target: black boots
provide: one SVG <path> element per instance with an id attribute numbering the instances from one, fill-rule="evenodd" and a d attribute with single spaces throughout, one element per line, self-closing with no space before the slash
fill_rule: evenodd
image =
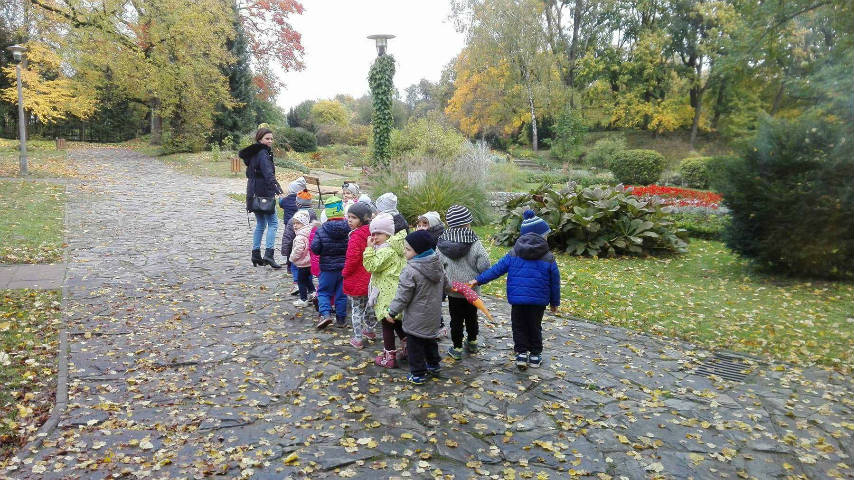
<path id="1" fill-rule="evenodd" d="M 274 249 L 272 248 L 265 249 L 265 254 L 262 259 L 266 264 L 271 266 L 274 269 L 280 269 L 281 265 L 277 264 L 274 258 Z"/>
<path id="2" fill-rule="evenodd" d="M 253 249 L 252 251 L 252 255 L 251 259 L 253 266 L 263 266 L 266 264 L 260 253 L 260 249 Z"/>

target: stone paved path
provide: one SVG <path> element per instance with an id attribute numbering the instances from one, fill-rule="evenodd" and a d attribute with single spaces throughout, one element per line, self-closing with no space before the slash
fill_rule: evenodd
<path id="1" fill-rule="evenodd" d="M 61 263 L 59 264 L 28 264 L 0 265 L 0 289 L 54 289 L 61 288 L 63 282 L 66 266 Z"/>
<path id="2" fill-rule="evenodd" d="M 69 407 L 58 428 L 33 455 L 23 452 L 1 473 L 11 478 L 197 478 L 217 474 L 232 478 L 566 478 L 575 475 L 597 478 L 852 478 L 854 387 L 851 380 L 824 370 L 749 363 L 745 383 L 732 383 L 691 373 L 709 354 L 682 344 L 579 321 L 550 317 L 545 325 L 546 361 L 542 369 L 519 374 L 511 365 L 507 306 L 494 298 L 486 301 L 496 316 L 496 325 L 483 325 L 486 350 L 459 362 L 443 361 L 443 377 L 419 388 L 406 384 L 404 370 L 384 371 L 370 362 L 378 347 L 354 351 L 341 330 L 315 332 L 311 320 L 293 312 L 282 273 L 249 266 L 249 234 L 241 204 L 226 198 L 225 181 L 187 177 L 135 152 L 73 152 L 84 171 L 105 164 L 98 182 L 72 190 L 68 207 L 70 252 L 66 321 L 71 334 Z"/>

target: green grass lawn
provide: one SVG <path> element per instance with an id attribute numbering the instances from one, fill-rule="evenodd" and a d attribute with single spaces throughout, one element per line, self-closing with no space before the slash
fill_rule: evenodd
<path id="1" fill-rule="evenodd" d="M 33 181 L 0 181 L 0 263 L 50 263 L 62 260 L 62 248 L 64 224 L 64 211 L 65 199 L 64 186 Z"/>
<path id="2" fill-rule="evenodd" d="M 597 259 L 557 255 L 562 281 L 562 298 L 561 313 L 657 335 L 676 337 L 713 349 L 727 349 L 800 364 L 813 362 L 850 372 L 854 366 L 854 284 L 842 282 L 809 281 L 757 273 L 750 264 L 730 251 L 721 242 L 692 239 L 687 254 L 660 258 L 637 258 Z M 503 278 L 485 286 L 485 293 L 505 296 L 505 284 Z M 508 249 L 504 247 L 487 245 L 493 261 L 497 261 Z M 482 239 L 495 232 L 495 226 L 476 228 Z"/>
<path id="3" fill-rule="evenodd" d="M 27 156 L 28 174 L 34 178 L 55 177 L 75 177 L 79 174 L 73 164 L 68 161 L 66 150 L 56 150 L 54 141 L 42 140 L 29 140 L 27 144 Z M 19 145 L 18 140 L 0 139 L 0 177 L 18 177 L 20 172 Z"/>
<path id="4" fill-rule="evenodd" d="M 56 369 L 57 331 L 60 319 L 60 293 L 56 291 L 14 290 L 0 290 L 0 380 L 0 460 L 14 453 L 47 417 L 54 402 Z"/>

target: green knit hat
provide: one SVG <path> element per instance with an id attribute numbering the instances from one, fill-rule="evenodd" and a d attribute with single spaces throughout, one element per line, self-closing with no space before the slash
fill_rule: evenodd
<path id="1" fill-rule="evenodd" d="M 342 199 L 336 196 L 326 198 L 324 203 L 326 215 L 327 219 L 337 219 L 344 218 L 344 212 Z"/>

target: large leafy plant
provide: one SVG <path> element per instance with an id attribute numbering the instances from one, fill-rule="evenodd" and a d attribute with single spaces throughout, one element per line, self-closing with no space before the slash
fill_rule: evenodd
<path id="1" fill-rule="evenodd" d="M 584 187 L 577 185 L 558 191 L 548 187 L 541 187 L 508 202 L 507 213 L 501 218 L 502 230 L 496 236 L 496 240 L 505 245 L 511 245 L 518 239 L 523 212 L 529 208 L 533 210 L 551 226 L 552 230 L 548 238 L 550 247 L 573 255 L 608 256 L 627 254 L 643 255 L 666 252 L 685 252 L 687 234 L 684 229 L 677 228 L 672 220 L 669 208 L 656 198 L 642 199 L 630 194 L 630 190 L 620 186 L 602 186 Z"/>

